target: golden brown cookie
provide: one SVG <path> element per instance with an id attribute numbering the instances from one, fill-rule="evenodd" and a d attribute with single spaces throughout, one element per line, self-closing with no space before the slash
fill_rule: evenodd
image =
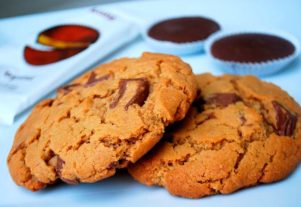
<path id="1" fill-rule="evenodd" d="M 191 198 L 198 198 L 208 195 L 221 193 L 226 194 L 248 186 L 252 186 L 261 183 L 270 183 L 287 177 L 301 161 L 301 110 L 299 105 L 285 92 L 273 84 L 264 82 L 253 76 L 233 76 L 227 75 L 219 77 L 215 77 L 209 74 L 197 75 L 200 94 L 183 121 L 168 128 L 167 132 L 159 144 L 144 157 L 135 164 L 128 168 L 131 175 L 140 182 L 147 185 L 158 185 L 163 186 L 173 195 Z"/>
<path id="2" fill-rule="evenodd" d="M 162 135 L 166 126 L 184 117 L 188 109 L 195 98 L 197 89 L 197 84 L 191 70 L 190 66 L 174 56 L 146 53 L 140 58 L 123 58 L 101 66 L 92 71 L 85 74 L 74 81 L 69 85 L 58 90 L 58 94 L 56 98 L 43 101 L 36 106 L 29 117 L 17 132 L 12 149 L 8 157 L 8 164 L 11 175 L 17 184 L 34 191 L 54 182 L 59 179 L 71 184 L 75 184 L 79 182 L 95 182 L 115 174 L 116 169 L 126 167 L 129 162 L 135 162 L 158 142 Z"/>

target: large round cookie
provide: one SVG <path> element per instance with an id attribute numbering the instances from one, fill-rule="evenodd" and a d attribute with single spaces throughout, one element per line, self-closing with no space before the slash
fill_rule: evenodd
<path id="1" fill-rule="evenodd" d="M 129 168 L 130 174 L 137 180 L 147 185 L 157 185 L 164 186 L 171 194 L 191 198 L 196 198 L 219 193 L 225 194 L 233 192 L 241 188 L 258 184 L 273 182 L 284 178 L 290 174 L 301 160 L 301 110 L 297 103 L 285 92 L 273 84 L 264 82 L 252 76 L 239 77 L 227 75 L 219 77 L 215 77 L 209 74 L 197 75 L 200 92 L 199 97 L 183 121 L 169 128 L 161 142 L 143 158 Z"/>
<path id="2" fill-rule="evenodd" d="M 54 182 L 59 179 L 71 184 L 75 184 L 79 182 L 95 182 L 113 175 L 117 168 L 125 168 L 129 162 L 135 162 L 158 142 L 162 135 L 166 126 L 175 121 L 182 119 L 196 96 L 197 84 L 189 65 L 181 61 L 178 57 L 158 54 L 144 53 L 141 58 L 123 58 L 101 66 L 77 79 L 70 84 L 58 90 L 58 94 L 56 98 L 43 101 L 36 106 L 26 121 L 19 129 L 15 137 L 14 143 L 8 158 L 8 164 L 11 175 L 17 184 L 34 191 Z"/>

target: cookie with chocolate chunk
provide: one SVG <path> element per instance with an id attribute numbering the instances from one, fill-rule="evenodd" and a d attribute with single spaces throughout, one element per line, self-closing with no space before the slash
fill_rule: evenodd
<path id="1" fill-rule="evenodd" d="M 44 100 L 35 107 L 29 117 L 17 132 L 13 146 L 8 157 L 8 165 L 12 177 L 17 184 L 34 191 L 38 190 L 60 179 L 67 183 L 74 184 L 81 182 L 96 182 L 115 174 L 116 169 L 125 167 L 131 162 L 135 162 L 158 142 L 162 136 L 166 126 L 176 121 L 183 119 L 196 96 L 197 84 L 190 66 L 177 57 L 168 55 L 145 53 L 139 58 L 123 58 L 101 66 L 92 71 L 85 74 L 66 86 L 59 89 L 57 95 L 54 99 Z"/>
<path id="2" fill-rule="evenodd" d="M 263 183 L 268 183 L 283 179 L 289 175 L 301 161 L 301 108 L 289 95 L 274 84 L 264 82 L 255 77 L 249 76 L 232 76 L 228 75 L 217 77 L 207 74 L 197 76 L 200 93 L 184 120 L 168 128 L 167 132 L 157 146 L 135 164 L 131 164 L 128 169 L 131 175 L 140 182 L 147 185 L 159 185 L 164 187 L 173 195 L 191 198 L 197 198 L 214 194 L 228 194 L 242 188 Z"/>

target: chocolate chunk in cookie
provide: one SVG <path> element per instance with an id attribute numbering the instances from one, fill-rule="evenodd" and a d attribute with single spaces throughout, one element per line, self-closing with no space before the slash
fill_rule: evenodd
<path id="1" fill-rule="evenodd" d="M 285 136 L 291 136 L 294 132 L 296 126 L 297 120 L 297 116 L 293 114 L 276 101 L 273 101 L 272 103 L 274 108 L 276 112 L 276 120 L 277 122 L 275 128 L 277 132 L 278 135 Z"/>
<path id="2" fill-rule="evenodd" d="M 97 78 L 96 76 L 97 76 L 95 72 L 93 71 L 92 71 L 87 82 L 83 85 L 86 87 L 91 87 L 100 82 L 106 80 L 108 80 L 110 76 L 111 75 L 107 74 Z"/>
<path id="3" fill-rule="evenodd" d="M 73 185 L 77 184 L 79 183 L 77 179 L 72 179 L 74 180 L 64 178 L 62 174 L 63 167 L 65 163 L 65 161 L 64 160 L 60 158 L 61 157 L 57 155 L 56 158 L 56 164 L 55 168 L 58 176 L 61 180 L 68 184 Z"/>
<path id="4" fill-rule="evenodd" d="M 205 100 L 207 104 L 215 105 L 221 107 L 225 107 L 231 104 L 235 103 L 239 101 L 241 101 L 241 99 L 237 94 L 233 93 L 217 93 L 213 94 Z"/>
<path id="5" fill-rule="evenodd" d="M 149 83 L 147 79 L 145 78 L 137 78 L 135 79 L 122 79 L 119 84 L 119 89 L 118 95 L 115 100 L 111 103 L 110 107 L 112 108 L 116 107 L 120 100 L 121 99 L 123 98 L 127 90 L 130 90 L 126 87 L 128 87 L 128 85 L 132 84 L 135 85 L 131 87 L 136 87 L 136 89 L 134 93 L 128 102 L 124 105 L 125 110 L 128 110 L 129 106 L 133 104 L 137 104 L 140 106 L 142 106 L 147 98 L 149 94 Z"/>
<path id="6" fill-rule="evenodd" d="M 73 83 L 75 84 L 70 84 L 62 87 L 58 89 L 58 93 L 63 93 L 65 95 L 71 92 L 73 88 L 80 86 L 80 84 L 78 83 Z"/>

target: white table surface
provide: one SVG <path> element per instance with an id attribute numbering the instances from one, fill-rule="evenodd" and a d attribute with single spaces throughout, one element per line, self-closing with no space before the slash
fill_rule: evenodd
<path id="1" fill-rule="evenodd" d="M 39 192 L 33 193 L 15 185 L 9 175 L 6 163 L 6 158 L 12 143 L 15 131 L 28 115 L 29 110 L 18 117 L 13 126 L 0 126 L 0 206 L 105 206 L 211 206 L 228 207 L 243 206 L 287 206 L 301 206 L 301 166 L 288 178 L 280 182 L 245 189 L 229 195 L 217 195 L 195 200 L 179 198 L 169 195 L 163 188 L 155 187 L 150 188 L 137 183 L 125 172 L 103 181 L 93 184 L 82 184 L 75 186 L 70 186 L 62 184 L 51 187 Z M 297 0 L 276 1 L 272 0 L 251 0 L 247 1 L 237 0 L 222 1 L 218 0 L 185 0 L 157 1 L 128 2 L 108 5 L 104 8 L 119 11 L 133 19 L 147 21 L 160 16 L 186 14 L 197 14 L 211 17 L 217 20 L 225 30 L 232 29 L 239 29 L 260 28 L 284 30 L 293 34 L 300 40 L 301 36 L 301 1 Z M 0 45 L 15 38 L 21 38 L 26 32 L 26 27 L 41 24 L 46 21 L 53 21 L 57 18 L 69 17 L 76 14 L 76 10 L 69 10 L 64 12 L 42 14 L 23 17 L 19 17 L 0 20 Z M 300 58 L 281 72 L 262 79 L 276 83 L 291 94 L 297 102 L 301 104 L 301 65 Z M 184 60 L 190 63 L 195 73 L 210 72 L 217 74 L 223 73 L 211 63 L 205 54 L 197 54 L 190 56 L 183 56 Z M 144 51 L 152 51 L 140 37 L 134 41 L 100 62 L 106 62 L 112 59 L 125 56 L 138 56 Z"/>

